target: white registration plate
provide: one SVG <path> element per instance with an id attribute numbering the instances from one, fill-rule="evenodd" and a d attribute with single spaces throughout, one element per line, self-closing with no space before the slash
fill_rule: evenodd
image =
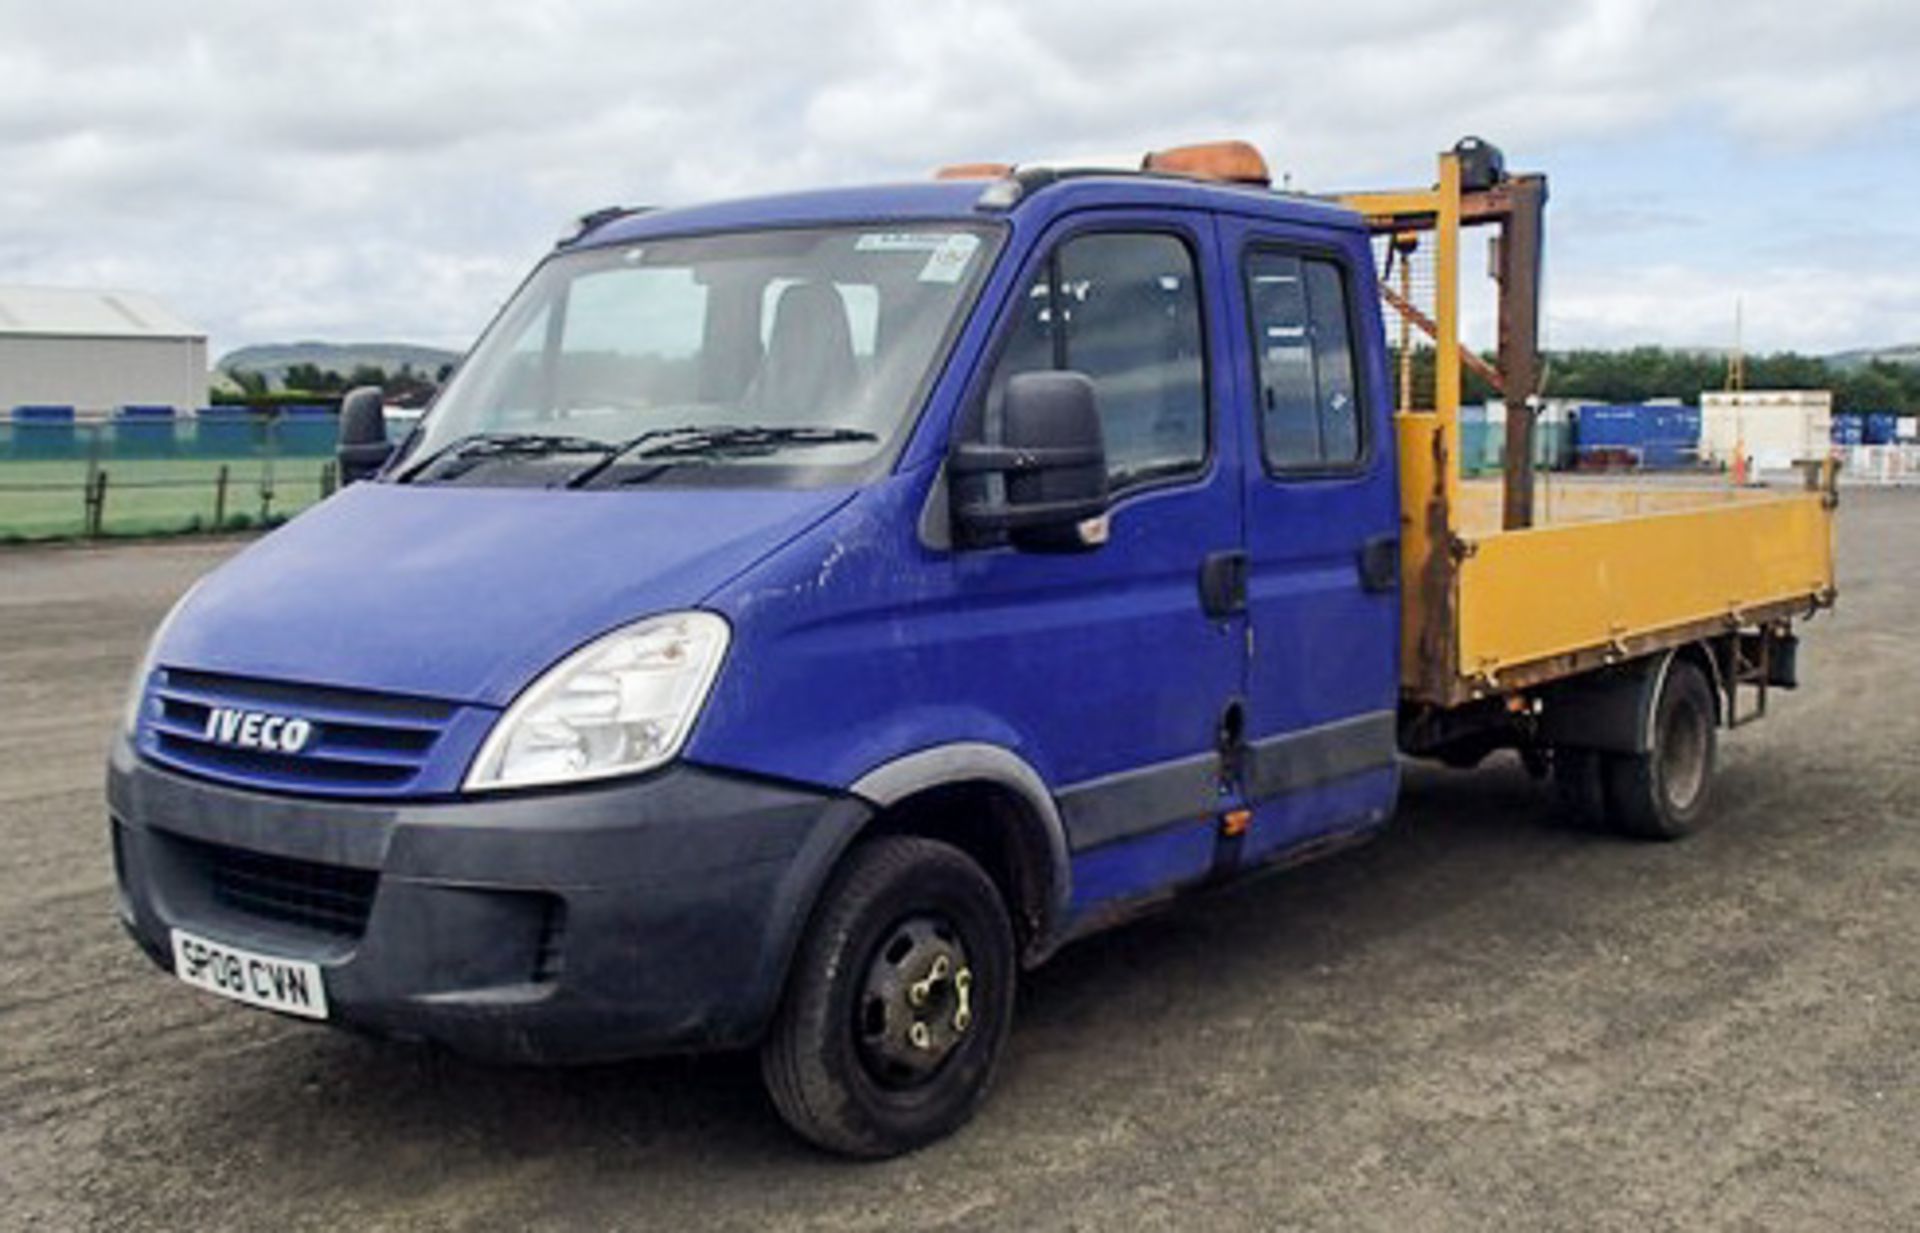
<path id="1" fill-rule="evenodd" d="M 175 928 L 171 933 L 176 975 L 189 984 L 250 1005 L 314 1019 L 326 1019 L 328 1012 L 321 972 L 317 964 L 261 954 L 203 938 Z"/>

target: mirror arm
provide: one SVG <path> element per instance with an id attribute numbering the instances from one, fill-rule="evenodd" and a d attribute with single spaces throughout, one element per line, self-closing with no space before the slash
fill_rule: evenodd
<path id="1" fill-rule="evenodd" d="M 389 443 L 366 443 L 338 446 L 337 457 L 356 476 L 370 477 L 378 472 L 386 463 L 394 452 L 395 447 Z"/>
<path id="2" fill-rule="evenodd" d="M 1007 531 L 1046 526 L 1056 526 L 1096 517 L 1106 512 L 1108 503 L 1102 498 L 1077 498 L 1041 503 L 1012 505 L 996 502 L 969 502 L 959 507 L 958 514 L 964 523 L 980 530 L 993 531 Z"/>

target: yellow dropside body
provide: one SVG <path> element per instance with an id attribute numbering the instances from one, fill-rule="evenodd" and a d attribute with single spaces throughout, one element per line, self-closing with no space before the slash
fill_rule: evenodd
<path id="1" fill-rule="evenodd" d="M 1681 642 L 1798 616 L 1830 603 L 1834 597 L 1833 501 L 1826 492 L 1735 488 L 1725 483 L 1670 484 L 1559 476 L 1540 485 L 1535 527 L 1500 531 L 1498 483 L 1454 480 L 1455 505 L 1442 508 L 1435 438 L 1443 439 L 1437 414 L 1413 413 L 1399 416 L 1403 499 L 1403 691 L 1413 700 L 1448 706 L 1531 685 Z"/>

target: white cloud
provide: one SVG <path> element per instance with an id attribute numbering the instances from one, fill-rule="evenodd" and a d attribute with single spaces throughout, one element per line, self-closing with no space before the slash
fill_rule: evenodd
<path id="1" fill-rule="evenodd" d="M 1734 344 L 1736 309 L 1743 318 L 1742 341 L 1750 352 L 1790 350 L 1819 354 L 1909 337 L 1913 323 L 1920 323 L 1920 282 L 1905 271 L 1862 272 L 1805 265 L 1762 266 L 1736 276 L 1668 263 L 1585 272 L 1551 281 L 1546 326 L 1546 345 L 1627 346 L 1645 343 L 1722 348 Z"/>
<path id="2" fill-rule="evenodd" d="M 1919 108 L 1920 7 L 1831 0 L 1816 13 L 1782 0 L 1622 0 L 1546 6 L 1524 0 L 1350 0 L 1346 4 L 986 2 L 657 4 L 484 0 L 272 6 L 228 0 L 130 6 L 120 0 L 0 0 L 0 281 L 128 284 L 156 292 L 213 328 L 218 346 L 297 336 L 408 338 L 457 345 L 470 338 L 566 218 L 609 201 L 671 202 L 800 185 L 916 175 L 945 160 L 1136 148 L 1211 135 L 1249 134 L 1304 185 L 1424 178 L 1431 153 L 1465 131 L 1483 132 L 1537 162 L 1560 142 L 1625 137 L 1664 124 L 1692 124 L 1762 159 L 1807 149 Z M 1718 321 L 1716 274 L 1689 268 L 1683 251 L 1626 287 L 1576 274 L 1553 283 L 1556 340 L 1612 341 L 1694 310 Z M 1780 345 L 1822 346 L 1920 335 L 1920 311 L 1909 275 L 1866 271 L 1855 254 L 1840 265 L 1781 271 L 1775 284 L 1816 289 L 1840 302 L 1780 315 Z M 1771 310 L 1750 302 L 1757 333 Z"/>

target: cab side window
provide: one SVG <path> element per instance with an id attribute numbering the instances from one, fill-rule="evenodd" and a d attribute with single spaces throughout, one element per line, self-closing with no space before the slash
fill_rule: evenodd
<path id="1" fill-rule="evenodd" d="M 1269 250 L 1254 250 L 1246 259 L 1245 274 L 1260 402 L 1261 437 L 1266 464 L 1274 471 L 1352 468 L 1362 460 L 1363 442 L 1356 364 L 1351 337 L 1347 283 L 1340 266 L 1334 261 Z"/>
<path id="2" fill-rule="evenodd" d="M 1071 369 L 1085 374 L 1095 383 L 1112 489 L 1200 469 L 1207 455 L 1206 374 L 1194 254 L 1183 241 L 1169 234 L 1112 232 L 1081 235 L 1059 246 L 1017 304 L 1015 321 L 988 388 L 987 432 L 996 434 L 1000 400 L 1010 375 L 1036 370 Z"/>

